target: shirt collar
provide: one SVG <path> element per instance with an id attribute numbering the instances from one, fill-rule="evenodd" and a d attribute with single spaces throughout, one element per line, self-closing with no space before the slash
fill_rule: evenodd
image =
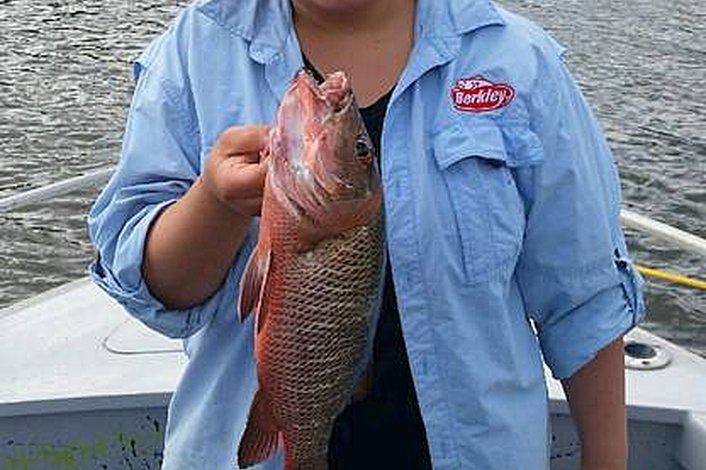
<path id="1" fill-rule="evenodd" d="M 292 31 L 290 0 L 201 0 L 197 7 L 199 11 L 235 35 L 241 37 L 250 43 L 250 54 L 253 59 L 263 63 L 267 62 L 282 49 L 289 35 Z"/>
<path id="2" fill-rule="evenodd" d="M 288 36 L 292 33 L 290 0 L 201 0 L 197 8 L 204 14 L 236 35 L 243 38 L 251 43 L 250 52 L 253 59 L 259 62 L 267 62 L 283 48 Z M 417 0 L 417 38 L 459 36 L 490 25 L 503 25 L 504 22 L 497 8 L 491 0 Z"/>
<path id="3" fill-rule="evenodd" d="M 491 0 L 417 0 L 417 27 L 418 37 L 439 37 L 460 36 L 490 25 L 501 25 L 505 24 L 497 8 Z"/>

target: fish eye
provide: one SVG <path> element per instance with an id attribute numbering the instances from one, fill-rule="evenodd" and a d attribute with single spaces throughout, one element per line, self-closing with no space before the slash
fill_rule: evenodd
<path id="1" fill-rule="evenodd" d="M 356 156 L 360 158 L 367 157 L 371 152 L 370 147 L 367 142 L 363 137 L 359 137 L 355 144 L 355 152 Z"/>

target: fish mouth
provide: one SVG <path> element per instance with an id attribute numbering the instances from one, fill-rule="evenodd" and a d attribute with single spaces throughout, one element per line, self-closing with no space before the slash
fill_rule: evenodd
<path id="1" fill-rule="evenodd" d="M 313 108 L 319 108 L 321 115 L 320 123 L 325 123 L 332 119 L 339 119 L 349 111 L 354 101 L 353 92 L 348 79 L 343 72 L 336 72 L 328 75 L 323 83 L 319 84 L 313 76 L 306 69 L 302 69 L 299 73 L 297 82 L 307 88 L 314 99 L 321 104 Z"/>
<path id="2" fill-rule="evenodd" d="M 327 77 L 324 83 L 318 86 L 321 96 L 332 109 L 332 114 L 337 115 L 345 114 L 350 108 L 353 102 L 353 93 L 348 79 L 343 72 L 335 72 Z"/>

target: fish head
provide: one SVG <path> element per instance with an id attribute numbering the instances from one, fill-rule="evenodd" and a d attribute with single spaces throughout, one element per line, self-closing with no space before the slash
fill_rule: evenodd
<path id="1" fill-rule="evenodd" d="M 378 196 L 381 191 L 380 179 L 374 147 L 368 135 L 359 112 L 349 80 L 343 72 L 333 73 L 320 85 L 307 72 L 302 70 L 297 75 L 285 94 L 278 110 L 277 123 L 271 136 L 272 170 L 282 189 L 296 205 L 308 212 L 320 211 L 324 208 L 341 210 L 344 206 L 354 211 L 357 204 L 364 204 L 369 198 Z"/>

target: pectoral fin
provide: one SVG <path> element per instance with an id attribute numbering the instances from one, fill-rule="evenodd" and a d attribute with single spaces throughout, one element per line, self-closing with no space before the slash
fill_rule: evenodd
<path id="1" fill-rule="evenodd" d="M 267 250 L 265 253 L 261 253 L 257 248 L 252 253 L 244 272 L 241 280 L 238 301 L 238 309 L 240 321 L 244 321 L 252 311 L 257 311 L 257 323 L 262 325 L 264 318 L 259 318 L 264 314 L 262 307 L 262 300 L 266 285 L 271 256 L 271 251 Z"/>

